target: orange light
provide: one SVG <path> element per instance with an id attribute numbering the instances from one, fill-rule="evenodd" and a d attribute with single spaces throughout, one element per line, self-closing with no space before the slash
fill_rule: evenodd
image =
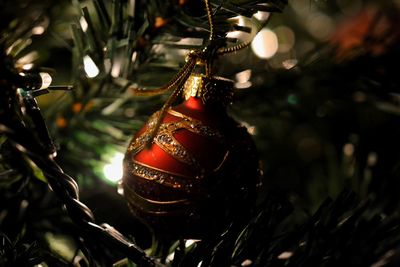
<path id="1" fill-rule="evenodd" d="M 76 104 L 75 102 L 72 106 L 72 111 L 75 113 L 79 113 L 82 109 L 82 103 L 78 102 Z"/>
<path id="2" fill-rule="evenodd" d="M 156 17 L 155 19 L 154 26 L 156 28 L 160 28 L 166 25 L 167 24 L 167 20 L 163 19 L 165 18 L 160 17 Z"/>
<path id="3" fill-rule="evenodd" d="M 67 120 L 63 117 L 59 117 L 56 119 L 56 123 L 57 127 L 62 128 L 66 128 L 68 123 L 67 124 Z"/>

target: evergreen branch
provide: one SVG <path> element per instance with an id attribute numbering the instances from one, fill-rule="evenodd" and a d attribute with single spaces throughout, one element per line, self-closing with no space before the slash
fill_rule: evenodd
<path id="1" fill-rule="evenodd" d="M 31 80 L 24 78 L 26 76 L 14 75 L 15 71 L 11 69 L 9 65 L 2 65 L 1 69 L 5 70 L 0 78 L 2 81 L 6 77 L 7 85 L 1 93 L 1 101 L 13 104 L 3 105 L 0 111 L 0 134 L 6 135 L 9 142 L 16 150 L 30 158 L 42 171 L 52 189 L 63 202 L 72 220 L 94 237 L 100 237 L 105 239 L 106 243 L 122 251 L 135 262 L 144 266 L 156 266 L 157 264 L 151 259 L 137 246 L 129 241 L 121 234 L 113 228 L 108 226 L 99 226 L 94 223 L 94 217 L 90 209 L 79 200 L 79 189 L 77 184 L 72 177 L 64 173 L 60 166 L 55 162 L 48 148 L 52 146 L 52 141 L 49 135 L 42 135 L 47 132 L 47 128 L 36 102 L 30 97 L 29 93 L 22 97 L 29 100 L 21 103 L 16 101 L 17 93 L 15 87 L 22 80 L 27 88 L 35 88 L 36 83 L 30 84 Z M 17 114 L 22 108 L 30 112 Z M 38 137 L 31 133 L 39 133 Z M 32 123 L 23 123 L 28 120 Z M 10 61 L 4 60 L 3 64 Z"/>

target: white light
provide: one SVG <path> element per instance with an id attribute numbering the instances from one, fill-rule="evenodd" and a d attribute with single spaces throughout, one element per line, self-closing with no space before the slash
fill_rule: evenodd
<path id="1" fill-rule="evenodd" d="M 280 255 L 279 254 L 277 258 L 280 259 L 284 260 L 288 259 L 293 256 L 293 252 L 289 251 L 284 251 L 286 252 L 282 252 Z"/>
<path id="2" fill-rule="evenodd" d="M 269 12 L 262 11 L 258 11 L 255 15 L 254 13 L 254 17 L 259 20 L 261 21 L 265 21 L 269 18 L 270 14 Z"/>
<path id="3" fill-rule="evenodd" d="M 248 81 L 247 82 L 241 83 L 235 83 L 235 88 L 238 89 L 246 89 L 252 86 L 252 82 Z"/>
<path id="4" fill-rule="evenodd" d="M 288 59 L 284 61 L 283 60 L 282 64 L 285 69 L 290 69 L 296 66 L 298 62 L 296 59 Z"/>
<path id="5" fill-rule="evenodd" d="M 242 267 L 246 267 L 252 265 L 253 262 L 249 259 L 245 259 L 247 260 L 244 260 L 241 264 Z"/>
<path id="6" fill-rule="evenodd" d="M 28 70 L 32 69 L 33 65 L 33 63 L 29 63 L 24 65 L 23 64 L 22 69 L 27 70 Z"/>
<path id="7" fill-rule="evenodd" d="M 132 54 L 131 61 L 134 62 L 135 62 L 137 57 L 137 52 L 135 52 Z"/>
<path id="8" fill-rule="evenodd" d="M 346 156 L 351 157 L 354 153 L 355 149 L 353 144 L 349 143 L 345 144 L 343 148 L 343 152 Z"/>
<path id="9" fill-rule="evenodd" d="M 251 46 L 254 53 L 260 58 L 266 59 L 270 58 L 274 56 L 278 50 L 278 40 L 277 36 L 272 30 L 265 28 L 259 32 L 254 39 Z"/>
<path id="10" fill-rule="evenodd" d="M 23 65 L 31 63 L 37 59 L 39 58 L 39 56 L 38 52 L 34 51 L 31 52 L 18 59 L 16 63 L 18 64 L 16 65 Z"/>
<path id="11" fill-rule="evenodd" d="M 252 73 L 250 69 L 246 69 L 248 70 L 245 70 L 236 74 L 235 77 L 238 83 L 244 83 L 250 80 L 251 74 Z"/>
<path id="12" fill-rule="evenodd" d="M 111 71 L 111 76 L 115 78 L 119 76 L 120 74 L 121 69 L 122 65 L 120 61 L 117 61 L 113 63 Z"/>
<path id="13" fill-rule="evenodd" d="M 122 179 L 123 173 L 123 168 L 122 164 L 124 156 L 121 152 L 117 152 L 111 160 L 111 162 L 103 167 L 103 171 L 105 178 L 111 182 L 115 183 Z"/>
<path id="14" fill-rule="evenodd" d="M 99 74 L 99 70 L 98 68 L 92 59 L 87 55 L 85 55 L 83 60 L 84 62 L 84 69 L 88 77 L 91 78 L 95 77 Z"/>
<path id="15" fill-rule="evenodd" d="M 189 239 L 185 241 L 185 247 L 187 248 L 194 244 L 195 243 L 200 241 L 201 240 L 193 239 Z"/>
<path id="16" fill-rule="evenodd" d="M 86 32 L 88 27 L 88 24 L 84 17 L 81 17 L 79 21 L 79 22 L 81 26 L 82 31 Z"/>
<path id="17" fill-rule="evenodd" d="M 248 69 L 246 70 L 245 70 L 236 74 L 235 77 L 237 82 L 235 84 L 235 88 L 238 89 L 245 89 L 251 87 L 252 83 L 249 81 L 251 77 L 251 71 L 252 70 Z"/>
<path id="18" fill-rule="evenodd" d="M 173 252 L 169 254 L 166 259 L 168 263 L 173 261 L 174 259 L 174 252 Z"/>
<path id="19" fill-rule="evenodd" d="M 43 26 L 37 26 L 32 29 L 32 34 L 36 35 L 40 35 L 44 33 L 45 29 Z"/>
<path id="20" fill-rule="evenodd" d="M 50 86 L 52 82 L 52 78 L 49 74 L 44 72 L 40 72 L 39 74 L 42 80 L 42 84 L 40 88 L 40 89 L 44 89 L 49 87 Z"/>
<path id="21" fill-rule="evenodd" d="M 121 179 L 119 182 L 118 180 L 117 192 L 118 194 L 123 196 L 124 194 L 124 190 L 123 185 Z"/>

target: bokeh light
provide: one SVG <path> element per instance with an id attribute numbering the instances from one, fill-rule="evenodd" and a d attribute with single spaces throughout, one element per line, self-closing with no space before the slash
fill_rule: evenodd
<path id="1" fill-rule="evenodd" d="M 32 63 L 27 63 L 29 64 L 24 64 L 22 67 L 23 70 L 29 70 L 33 68 L 34 64 Z"/>
<path id="2" fill-rule="evenodd" d="M 314 36 L 316 38 L 322 41 L 326 40 L 330 37 L 333 32 L 335 28 L 335 25 L 333 19 L 328 16 L 324 14 L 319 12 L 315 12 L 315 13 L 310 15 L 308 18 L 306 23 L 308 27 L 310 34 Z"/>
<path id="3" fill-rule="evenodd" d="M 32 34 L 36 35 L 40 35 L 44 33 L 45 29 L 45 27 L 41 26 L 37 26 L 32 29 Z"/>
<path id="4" fill-rule="evenodd" d="M 268 59 L 272 57 L 277 53 L 279 45 L 277 35 L 271 30 L 267 28 L 264 28 L 257 34 L 253 41 L 251 46 L 254 53 L 260 58 L 264 59 Z"/>
<path id="5" fill-rule="evenodd" d="M 88 27 L 88 24 L 85 18 L 83 17 L 81 17 L 79 21 L 79 22 L 81 26 L 82 31 L 86 32 Z"/>
<path id="6" fill-rule="evenodd" d="M 118 181 L 122 179 L 123 173 L 123 168 L 122 163 L 124 158 L 124 154 L 117 152 L 112 158 L 109 164 L 106 164 L 103 168 L 103 173 L 105 178 L 109 181 L 113 183 L 117 183 Z"/>
<path id="7" fill-rule="evenodd" d="M 52 81 L 52 77 L 48 73 L 44 72 L 40 72 L 39 74 L 42 80 L 42 84 L 40 88 L 40 89 L 44 89 L 49 87 L 51 85 Z"/>
<path id="8" fill-rule="evenodd" d="M 293 31 L 293 30 L 288 27 L 284 26 L 280 26 L 274 29 L 274 31 L 278 38 L 279 43 L 278 52 L 281 53 L 286 53 L 292 50 L 295 43 L 295 35 Z"/>
<path id="9" fill-rule="evenodd" d="M 83 60 L 84 62 L 84 69 L 86 73 L 86 74 L 89 78 L 93 78 L 97 76 L 99 74 L 99 70 L 98 68 L 92 59 L 92 58 L 87 55 L 85 55 Z"/>

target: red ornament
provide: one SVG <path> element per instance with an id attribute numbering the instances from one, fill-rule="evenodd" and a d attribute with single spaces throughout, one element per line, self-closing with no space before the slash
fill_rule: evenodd
<path id="1" fill-rule="evenodd" d="M 168 110 L 151 144 L 147 145 L 150 133 L 156 123 L 159 113 L 155 113 L 132 140 L 125 155 L 123 184 L 124 194 L 132 211 L 155 231 L 176 238 L 202 238 L 219 230 L 230 222 L 243 218 L 250 210 L 255 197 L 256 186 L 259 176 L 257 154 L 252 140 L 246 129 L 227 115 L 223 103 L 229 102 L 232 92 L 232 83 L 225 79 L 191 75 L 185 85 L 186 101 L 179 105 Z"/>

